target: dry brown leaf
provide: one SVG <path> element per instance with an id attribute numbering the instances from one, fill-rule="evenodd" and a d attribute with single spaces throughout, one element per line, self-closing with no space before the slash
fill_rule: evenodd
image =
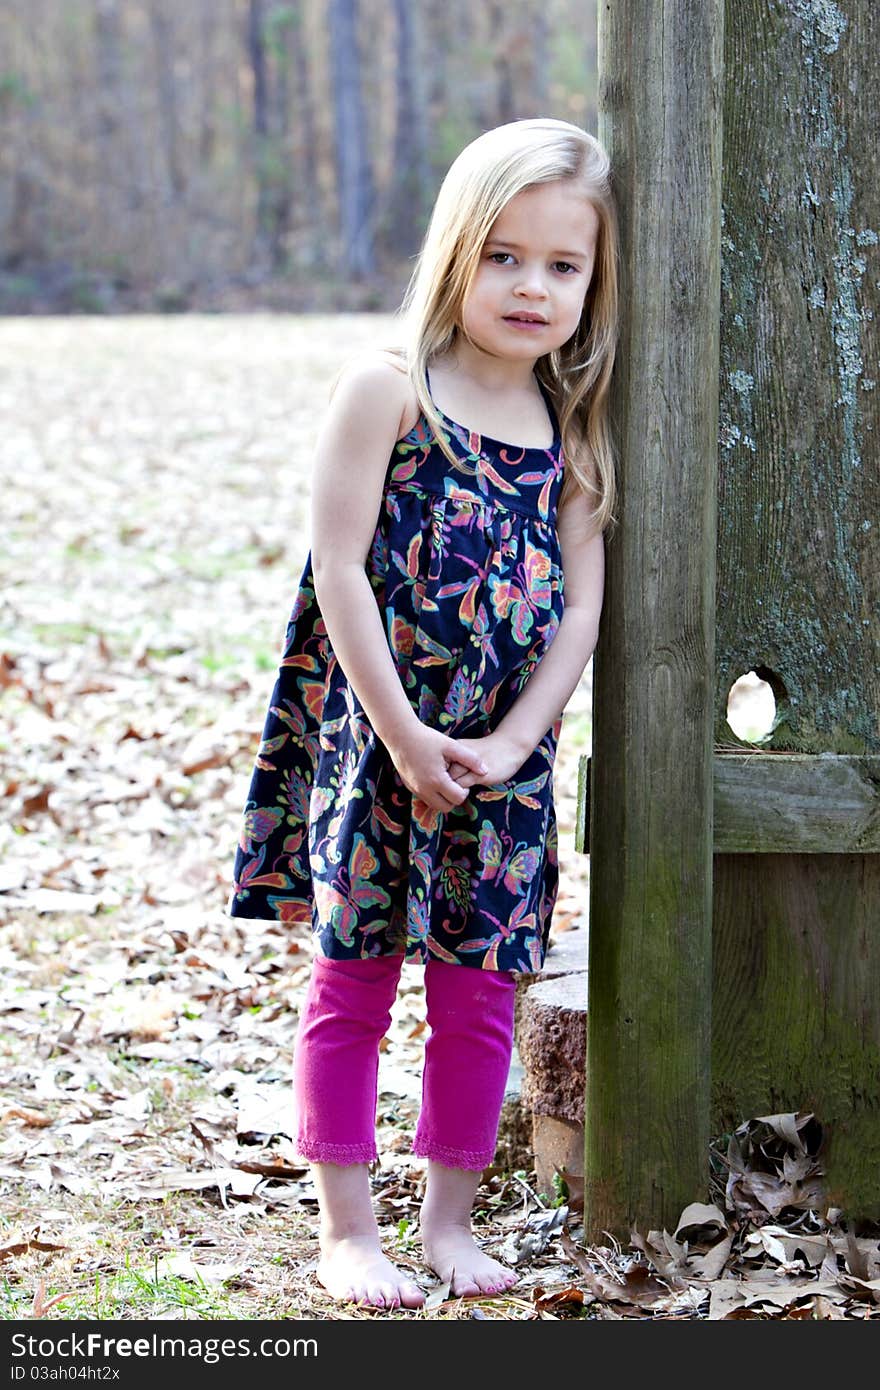
<path id="1" fill-rule="evenodd" d="M 451 1295 L 451 1281 L 446 1281 L 439 1284 L 426 1298 L 423 1306 L 426 1311 L 431 1311 L 441 1306 L 455 1296 Z"/>
<path id="2" fill-rule="evenodd" d="M 691 1278 L 712 1281 L 717 1281 L 729 1258 L 735 1233 L 731 1233 L 704 1253 L 688 1257 L 688 1272 Z"/>
<path id="3" fill-rule="evenodd" d="M 859 1242 L 852 1231 L 847 1230 L 845 1234 L 846 1262 L 846 1267 L 850 1274 L 862 1280 L 870 1280 L 880 1273 L 880 1258 L 877 1242 Z"/>
<path id="4" fill-rule="evenodd" d="M 69 1294 L 58 1294 L 47 1300 L 45 1296 L 46 1290 L 46 1280 L 41 1278 L 34 1296 L 32 1305 L 31 1318 L 38 1319 L 44 1317 L 51 1308 L 61 1303 L 71 1296 Z"/>
<path id="5" fill-rule="evenodd" d="M 837 1303 L 823 1295 L 818 1295 L 814 1301 L 813 1307 L 816 1319 L 829 1320 L 840 1320 L 845 1319 L 845 1313 Z"/>
<path id="6" fill-rule="evenodd" d="M 801 1132 L 813 1117 L 812 1112 L 802 1114 L 786 1113 L 755 1117 L 755 1122 L 766 1123 L 782 1139 L 794 1147 L 805 1151 Z"/>
<path id="7" fill-rule="evenodd" d="M 42 1113 L 27 1109 L 21 1106 L 13 1106 L 6 1109 L 2 1117 L 4 1122 L 10 1119 L 19 1119 L 27 1126 L 32 1127 L 47 1127 L 53 1124 L 52 1118 Z"/>
<path id="8" fill-rule="evenodd" d="M 708 1314 L 708 1320 L 723 1320 L 730 1316 L 732 1312 L 743 1307 L 743 1298 L 737 1278 L 729 1277 L 713 1281 L 709 1287 L 710 1299 Z"/>
<path id="9" fill-rule="evenodd" d="M 537 1287 L 533 1290 L 532 1295 L 536 1308 L 542 1313 L 552 1313 L 558 1316 L 578 1316 L 584 1305 L 584 1292 L 572 1285 L 558 1291 L 547 1293 L 543 1288 Z"/>
<path id="10" fill-rule="evenodd" d="M 853 1294 L 857 1297 L 865 1299 L 870 1299 L 875 1303 L 880 1303 L 880 1277 L 868 1280 L 861 1279 L 846 1272 L 842 1271 L 838 1273 L 837 1280 L 841 1288 Z"/>
<path id="11" fill-rule="evenodd" d="M 7 1242 L 0 1246 L 0 1260 L 6 1259 L 23 1254 L 27 1254 L 30 1250 L 49 1251 L 67 1250 L 69 1247 L 65 1245 L 41 1240 L 36 1235 L 22 1239 Z"/>
<path id="12" fill-rule="evenodd" d="M 683 1288 L 687 1282 L 685 1276 L 687 1268 L 685 1247 L 674 1240 L 667 1231 L 650 1231 L 646 1241 L 636 1229 L 631 1234 L 631 1244 L 642 1251 L 660 1276 L 664 1280 L 673 1288 Z"/>
<path id="13" fill-rule="evenodd" d="M 151 1181 L 137 1180 L 125 1186 L 134 1198 L 163 1198 L 168 1192 L 181 1191 L 205 1190 L 217 1187 L 222 1203 L 226 1206 L 226 1193 L 230 1192 L 235 1197 L 252 1196 L 262 1179 L 260 1175 L 249 1174 L 232 1167 L 219 1167 L 208 1172 L 193 1173 L 185 1170 L 168 1170 Z"/>
<path id="14" fill-rule="evenodd" d="M 786 1307 L 805 1298 L 811 1298 L 818 1294 L 832 1295 L 841 1291 L 835 1282 L 812 1279 L 792 1279 L 783 1277 L 772 1280 L 758 1280 L 752 1278 L 740 1281 L 739 1288 L 745 1306 L 752 1307 L 766 1302 L 778 1307 Z"/>
<path id="15" fill-rule="evenodd" d="M 691 1203 L 683 1210 L 674 1233 L 675 1240 L 687 1240 L 690 1245 L 697 1241 L 705 1240 L 710 1244 L 729 1230 L 729 1224 L 724 1214 L 715 1204 Z"/>
<path id="16" fill-rule="evenodd" d="M 561 1246 L 570 1261 L 574 1263 L 581 1272 L 588 1275 L 593 1275 L 595 1271 L 592 1264 L 588 1260 L 584 1250 L 575 1243 L 567 1227 L 562 1230 L 559 1237 Z"/>

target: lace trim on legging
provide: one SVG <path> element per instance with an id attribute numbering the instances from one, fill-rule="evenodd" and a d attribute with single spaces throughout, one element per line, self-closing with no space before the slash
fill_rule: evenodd
<path id="1" fill-rule="evenodd" d="M 481 1152 L 451 1149 L 437 1144 L 428 1139 L 415 1137 L 411 1150 L 416 1156 L 425 1157 L 449 1167 L 477 1171 L 481 1171 L 490 1164 L 494 1155 L 494 1150 Z"/>
<path id="2" fill-rule="evenodd" d="M 328 1162 L 341 1164 L 370 1163 L 377 1161 L 378 1153 L 375 1144 L 345 1145 L 319 1141 L 295 1140 L 294 1145 L 297 1154 L 312 1162 Z"/>

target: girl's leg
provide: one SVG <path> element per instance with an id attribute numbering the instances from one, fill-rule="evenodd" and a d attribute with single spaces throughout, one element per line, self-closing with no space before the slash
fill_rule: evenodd
<path id="1" fill-rule="evenodd" d="M 500 1113 L 508 1077 L 513 1038 L 515 978 L 510 972 L 489 971 L 431 959 L 425 967 L 427 1014 L 431 1032 L 426 1044 L 422 1105 L 412 1151 L 429 1159 L 427 1188 L 420 1220 L 426 1262 L 444 1280 L 450 1279 L 454 1294 L 501 1292 L 517 1281 L 514 1272 L 482 1253 L 471 1234 L 470 1215 L 481 1173 L 494 1157 Z"/>
<path id="2" fill-rule="evenodd" d="M 362 960 L 339 961 L 316 955 L 294 1046 L 293 1082 L 295 1115 L 295 1148 L 311 1161 L 321 1216 L 318 1279 L 335 1297 L 382 1306 L 419 1306 L 425 1294 L 382 1254 L 371 1200 L 368 1163 L 376 1159 L 375 1128 L 379 1043 L 389 1027 L 403 956 L 383 956 Z"/>

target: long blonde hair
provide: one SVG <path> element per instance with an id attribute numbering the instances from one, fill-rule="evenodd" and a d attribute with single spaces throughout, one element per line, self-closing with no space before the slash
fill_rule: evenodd
<path id="1" fill-rule="evenodd" d="M 549 392 L 557 411 L 566 466 L 560 508 L 578 487 L 591 499 L 590 534 L 616 526 L 615 459 L 609 419 L 609 390 L 618 334 L 618 224 L 611 186 L 609 157 L 599 142 L 578 125 L 543 117 L 519 120 L 489 130 L 467 145 L 452 163 L 440 187 L 416 265 L 397 315 L 403 344 L 387 348 L 402 361 L 439 447 L 458 471 L 468 472 L 449 446 L 442 421 L 429 395 L 426 368 L 434 357 L 447 352 L 461 328 L 463 307 L 477 271 L 483 245 L 496 218 L 514 196 L 539 184 L 561 179 L 576 183 L 593 205 L 599 222 L 593 273 L 578 327 L 566 345 L 537 359 L 535 374 Z"/>

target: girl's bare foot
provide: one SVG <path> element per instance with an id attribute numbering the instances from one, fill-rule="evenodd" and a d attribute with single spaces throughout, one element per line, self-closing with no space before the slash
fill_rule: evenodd
<path id="1" fill-rule="evenodd" d="M 480 1179 L 480 1172 L 449 1167 L 429 1159 L 426 1194 L 419 1218 L 425 1262 L 444 1282 L 450 1282 L 450 1292 L 458 1296 L 504 1293 L 517 1282 L 517 1275 L 510 1269 L 482 1252 L 473 1237 L 470 1226 L 470 1214 Z"/>
<path id="2" fill-rule="evenodd" d="M 317 1271 L 318 1279 L 331 1295 L 340 1300 L 384 1308 L 422 1306 L 426 1295 L 415 1283 L 407 1279 L 383 1253 L 376 1236 L 365 1233 L 337 1239 L 322 1236 L 321 1245 L 322 1252 Z"/>
<path id="3" fill-rule="evenodd" d="M 321 1214 L 320 1246 L 321 1254 L 317 1270 L 318 1280 L 334 1298 L 379 1307 L 419 1307 L 425 1300 L 425 1294 L 413 1281 L 406 1279 L 383 1253 L 372 1207 L 368 1166 L 364 1164 L 313 1163 L 312 1168 Z"/>
<path id="4" fill-rule="evenodd" d="M 511 1269 L 480 1251 L 468 1226 L 426 1222 L 423 1215 L 421 1222 L 422 1242 L 426 1264 L 445 1282 L 449 1281 L 451 1294 L 461 1296 L 504 1293 L 517 1282 L 517 1276 Z"/>

